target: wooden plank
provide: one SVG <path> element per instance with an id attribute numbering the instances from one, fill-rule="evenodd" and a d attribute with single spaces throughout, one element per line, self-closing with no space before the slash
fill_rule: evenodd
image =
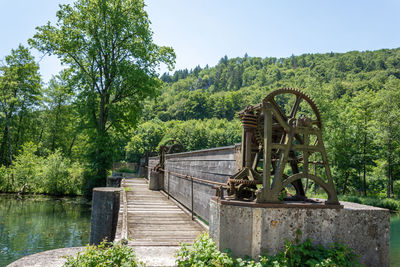
<path id="1" fill-rule="evenodd" d="M 130 190 L 126 192 L 127 201 L 125 205 L 127 217 L 128 238 L 133 239 L 127 243 L 133 246 L 141 245 L 158 246 L 176 246 L 183 242 L 192 243 L 196 237 L 205 230 L 197 223 L 191 220 L 190 216 L 164 195 L 159 192 L 149 190 L 147 184 L 144 179 L 134 179 L 125 179 L 124 187 L 130 187 Z"/>

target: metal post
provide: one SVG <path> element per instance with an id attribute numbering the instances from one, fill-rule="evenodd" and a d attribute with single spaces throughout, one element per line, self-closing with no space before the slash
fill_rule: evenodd
<path id="1" fill-rule="evenodd" d="M 191 177 L 191 197 L 192 199 L 191 204 L 191 208 L 192 220 L 194 220 L 193 205 L 194 201 L 194 197 L 193 182 L 193 177 Z"/>
<path id="2" fill-rule="evenodd" d="M 168 180 L 167 178 L 168 182 L 167 190 L 168 200 L 170 197 L 170 192 L 169 194 L 170 190 L 170 175 L 168 171 L 167 174 Z"/>

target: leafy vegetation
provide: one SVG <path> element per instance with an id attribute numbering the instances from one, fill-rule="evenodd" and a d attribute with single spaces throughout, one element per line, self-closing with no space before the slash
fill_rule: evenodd
<path id="1" fill-rule="evenodd" d="M 13 192 L 26 184 L 30 191 L 68 194 L 84 192 L 90 194 L 93 186 L 105 185 L 107 174 L 114 160 L 122 158 L 117 148 L 125 146 L 125 133 L 137 123 L 145 98 L 155 96 L 162 83 L 155 70 L 160 63 L 164 63 L 169 67 L 173 66 L 175 56 L 172 48 L 158 46 L 153 43 L 149 19 L 145 10 L 143 0 L 78 0 L 71 4 L 61 5 L 57 14 L 57 22 L 38 27 L 36 34 L 27 42 L 34 48 L 46 54 L 57 55 L 66 68 L 45 86 L 42 84 L 38 66 L 27 47 L 20 46 L 11 52 L 0 66 L 0 128 L 3 132 L 0 136 L 0 165 L 3 166 L 0 182 L 1 190 Z M 29 160 L 24 168 L 17 159 L 30 142 L 37 144 L 37 149 L 22 160 Z M 72 173 L 65 171 L 72 164 L 77 164 L 85 168 L 84 172 Z M 37 167 L 44 158 L 48 167 Z M 75 187 L 84 186 L 78 190 L 68 188 L 72 182 Z"/>
<path id="2" fill-rule="evenodd" d="M 56 150 L 45 157 L 37 155 L 38 147 L 32 143 L 26 143 L 22 148 L 22 152 L 15 157 L 15 162 L 12 166 L 7 168 L 3 166 L 0 169 L 0 191 L 28 193 L 42 193 L 54 195 L 78 195 L 82 194 L 83 178 L 85 166 L 77 162 L 72 162 L 63 156 L 60 150 Z"/>
<path id="3" fill-rule="evenodd" d="M 184 243 L 175 255 L 177 259 L 176 262 L 178 266 L 234 266 L 235 260 L 226 252 L 220 252 L 211 238 L 209 238 L 208 234 L 204 233 L 197 238 L 191 245 Z"/>
<path id="4" fill-rule="evenodd" d="M 119 243 L 110 243 L 102 242 L 99 246 L 87 245 L 84 251 L 78 253 L 76 257 L 70 256 L 68 257 L 66 262 L 63 266 L 67 267 L 115 267 L 113 266 L 129 267 L 144 266 L 137 259 L 132 248 L 128 246 L 123 245 Z"/>
<path id="5" fill-rule="evenodd" d="M 341 195 L 340 200 L 352 202 L 367 205 L 384 208 L 388 209 L 391 211 L 400 211 L 400 204 L 398 200 L 387 198 L 368 197 L 356 196 L 342 196 Z"/>
<path id="6" fill-rule="evenodd" d="M 258 261 L 252 259 L 248 257 L 244 259 L 231 257 L 229 251 L 225 252 L 220 252 L 217 248 L 214 242 L 210 239 L 206 233 L 198 237 L 192 245 L 183 244 L 180 249 L 176 254 L 177 260 L 176 262 L 178 266 L 245 266 L 249 267 L 274 266 L 288 266 L 288 267 L 303 266 L 361 266 L 357 261 L 357 257 L 351 249 L 341 244 L 335 243 L 327 248 L 320 246 L 314 246 L 309 238 L 301 243 L 299 238 L 302 234 L 298 230 L 296 239 L 293 241 L 286 241 L 284 249 L 275 255 L 271 256 L 270 255 L 260 256 Z"/>

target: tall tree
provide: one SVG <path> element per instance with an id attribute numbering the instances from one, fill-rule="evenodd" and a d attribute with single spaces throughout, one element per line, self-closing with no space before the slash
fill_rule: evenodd
<path id="1" fill-rule="evenodd" d="M 76 137 L 77 123 L 79 120 L 79 116 L 75 107 L 73 104 L 74 95 L 70 85 L 68 82 L 68 71 L 63 71 L 58 75 L 53 77 L 49 82 L 48 86 L 44 91 L 44 102 L 46 108 L 44 115 L 46 118 L 46 135 L 45 142 L 48 148 L 53 152 L 57 149 L 61 149 L 66 155 L 70 155 L 70 147 Z"/>
<path id="2" fill-rule="evenodd" d="M 377 136 L 376 141 L 380 147 L 385 148 L 380 151 L 382 153 L 381 157 L 386 159 L 386 173 L 387 181 L 386 192 L 388 198 L 393 194 L 393 174 L 394 166 L 399 164 L 395 160 L 395 151 L 399 144 L 399 135 L 400 125 L 398 119 L 398 115 L 400 112 L 400 93 L 398 89 L 400 85 L 400 80 L 391 77 L 382 90 L 378 92 L 377 107 L 375 111 L 376 112 Z"/>
<path id="3" fill-rule="evenodd" d="M 58 20 L 54 27 L 49 21 L 46 25 L 37 28 L 37 33 L 29 41 L 31 45 L 43 52 L 56 55 L 71 68 L 71 77 L 76 83 L 78 101 L 81 105 L 83 114 L 86 116 L 88 127 L 91 131 L 90 140 L 92 145 L 91 158 L 96 173 L 93 185 L 104 184 L 107 171 L 111 166 L 112 160 L 112 141 L 108 132 L 109 128 L 122 129 L 127 124 L 135 123 L 140 116 L 141 102 L 146 97 L 155 95 L 161 82 L 157 77 L 155 69 L 161 63 L 165 63 L 171 68 L 173 64 L 175 56 L 172 48 L 158 46 L 153 43 L 149 20 L 144 8 L 144 0 L 79 0 L 72 5 L 60 5 L 60 9 L 57 13 Z"/>
<path id="4" fill-rule="evenodd" d="M 13 140 L 19 140 L 23 118 L 27 111 L 37 108 L 40 101 L 41 91 L 41 79 L 38 72 L 39 67 L 30 53 L 28 49 L 21 45 L 17 49 L 13 49 L 10 55 L 5 58 L 5 64 L 0 67 L 0 111 L 4 119 L 4 123 L 3 138 L 0 147 L 0 151 L 1 163 L 11 165 L 13 160 L 13 141 L 11 130 L 14 126 L 13 117 L 17 116 L 19 121 L 16 133 L 17 138 Z"/>

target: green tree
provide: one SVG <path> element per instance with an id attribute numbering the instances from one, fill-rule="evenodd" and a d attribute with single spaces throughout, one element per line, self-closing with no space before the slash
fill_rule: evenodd
<path id="1" fill-rule="evenodd" d="M 46 110 L 45 114 L 46 120 L 46 124 L 48 131 L 46 138 L 47 147 L 53 152 L 58 148 L 61 148 L 65 154 L 70 156 L 74 138 L 76 138 L 76 129 L 73 125 L 79 117 L 72 105 L 73 97 L 74 95 L 72 90 L 68 83 L 67 78 L 68 72 L 64 71 L 51 79 L 48 86 L 44 91 L 44 99 Z"/>
<path id="2" fill-rule="evenodd" d="M 13 120 L 13 116 L 17 116 L 19 122 L 16 131 L 17 138 L 13 140 L 18 141 L 20 136 L 23 119 L 29 109 L 31 111 L 37 108 L 40 102 L 41 90 L 41 80 L 38 72 L 39 67 L 30 53 L 28 49 L 21 45 L 17 49 L 13 49 L 10 55 L 5 58 L 5 64 L 0 67 L 0 110 L 1 114 L 4 118 L 4 126 L 3 137 L 0 148 L 1 163 L 4 164 L 12 165 L 13 161 L 13 141 L 11 130 L 16 124 Z"/>
<path id="3" fill-rule="evenodd" d="M 95 177 L 92 181 L 92 185 L 104 184 L 107 171 L 111 166 L 113 153 L 112 141 L 108 132 L 110 128 L 121 130 L 128 124 L 136 123 L 140 116 L 141 102 L 144 98 L 155 95 L 161 83 L 154 69 L 161 63 L 165 63 L 171 68 L 173 64 L 175 56 L 171 47 L 159 47 L 153 43 L 149 20 L 144 8 L 144 0 L 79 0 L 72 5 L 60 5 L 55 26 L 49 22 L 45 25 L 37 28 L 37 32 L 29 42 L 32 46 L 43 52 L 56 55 L 71 69 L 71 77 L 74 81 L 77 89 L 77 97 L 80 104 L 82 113 L 86 119 L 90 135 L 90 156 L 95 173 Z"/>
<path id="4" fill-rule="evenodd" d="M 377 105 L 375 110 L 376 114 L 376 137 L 375 142 L 383 149 L 378 152 L 386 164 L 384 166 L 387 178 L 386 193 L 387 197 L 391 197 L 393 193 L 394 167 L 399 164 L 399 159 L 395 152 L 399 148 L 400 138 L 399 134 L 400 126 L 398 119 L 400 112 L 400 93 L 399 91 L 400 81 L 392 77 L 381 91 L 379 91 L 377 99 Z"/>

